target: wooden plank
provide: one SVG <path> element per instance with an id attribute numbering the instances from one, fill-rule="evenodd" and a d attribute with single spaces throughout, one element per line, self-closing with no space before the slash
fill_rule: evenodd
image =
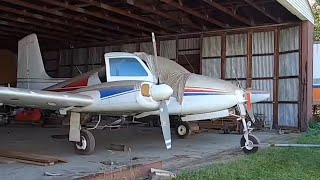
<path id="1" fill-rule="evenodd" d="M 246 84 L 247 82 L 247 88 L 251 88 L 252 84 L 252 57 L 253 41 L 253 34 L 252 30 L 250 30 L 247 35 L 247 79 Z"/>
<path id="2" fill-rule="evenodd" d="M 0 157 L 12 158 L 22 160 L 38 162 L 43 163 L 61 162 L 66 162 L 66 161 L 55 157 L 44 155 L 35 154 L 20 152 L 10 151 L 6 151 L 0 150 Z"/>
<path id="3" fill-rule="evenodd" d="M 8 158 L 2 157 L 0 157 L 0 164 L 11 164 L 17 162 L 15 159 Z"/>
<path id="4" fill-rule="evenodd" d="M 221 37 L 221 79 L 225 79 L 226 77 L 226 59 L 227 61 L 226 52 L 226 38 L 227 34 L 225 33 L 223 33 Z"/>

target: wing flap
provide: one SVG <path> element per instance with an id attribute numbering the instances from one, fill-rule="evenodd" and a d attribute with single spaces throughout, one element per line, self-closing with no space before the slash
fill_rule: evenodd
<path id="1" fill-rule="evenodd" d="M 92 97 L 86 95 L 66 93 L 59 92 L 55 92 L 39 90 L 31 90 L 18 88 L 0 87 L 0 103 L 8 105 L 26 107 L 31 107 L 47 109 L 58 110 L 60 109 L 74 106 L 75 107 L 84 107 L 92 104 L 93 102 Z"/>

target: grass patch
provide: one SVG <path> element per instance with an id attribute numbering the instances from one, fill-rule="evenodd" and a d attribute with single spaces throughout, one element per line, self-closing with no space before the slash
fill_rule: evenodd
<path id="1" fill-rule="evenodd" d="M 195 180 L 210 179 L 233 180 L 237 180 L 258 179 L 262 180 L 277 179 L 281 180 L 288 179 L 292 180 L 315 179 L 320 179 L 320 148 L 293 148 L 290 147 L 286 148 L 271 148 L 260 151 L 253 155 L 240 158 L 240 160 L 230 162 L 222 164 L 216 164 L 198 171 L 182 172 L 175 180 Z M 311 124 L 308 132 L 297 139 L 297 143 L 320 144 L 320 122 Z"/>

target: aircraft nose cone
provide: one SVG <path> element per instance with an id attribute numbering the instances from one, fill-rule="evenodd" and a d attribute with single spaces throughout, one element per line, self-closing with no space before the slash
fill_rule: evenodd
<path id="1" fill-rule="evenodd" d="M 173 90 L 169 85 L 165 84 L 161 84 L 159 85 L 153 85 L 151 88 L 151 95 L 152 99 L 154 99 L 156 101 L 166 100 L 170 98 L 173 93 Z"/>

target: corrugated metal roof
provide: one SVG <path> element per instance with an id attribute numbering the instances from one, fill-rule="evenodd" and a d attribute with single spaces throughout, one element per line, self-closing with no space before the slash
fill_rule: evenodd
<path id="1" fill-rule="evenodd" d="M 276 0 L 281 4 L 288 10 L 293 14 L 297 16 L 299 19 L 303 20 L 307 20 L 314 24 L 314 16 L 310 5 L 308 1 L 309 0 Z"/>

